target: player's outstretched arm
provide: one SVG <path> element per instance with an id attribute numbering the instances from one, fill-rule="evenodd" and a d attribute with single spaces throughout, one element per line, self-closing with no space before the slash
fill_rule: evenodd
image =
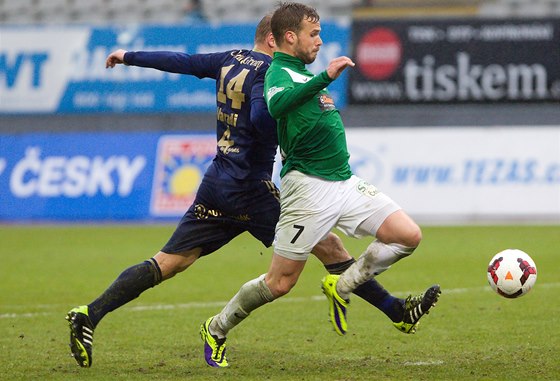
<path id="1" fill-rule="evenodd" d="M 122 49 L 118 49 L 110 54 L 109 55 L 106 60 L 106 68 L 113 68 L 118 64 L 124 64 L 124 56 L 127 51 Z"/>
<path id="2" fill-rule="evenodd" d="M 349 58 L 345 56 L 341 56 L 334 59 L 330 62 L 326 70 L 329 77 L 333 80 L 339 77 L 342 72 L 348 67 L 354 67 L 355 63 Z"/>

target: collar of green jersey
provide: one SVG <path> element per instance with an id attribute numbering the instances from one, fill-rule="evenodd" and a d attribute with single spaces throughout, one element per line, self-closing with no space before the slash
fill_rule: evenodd
<path id="1" fill-rule="evenodd" d="M 305 64 L 298 58 L 288 54 L 281 52 L 274 52 L 273 60 L 280 60 L 284 62 L 287 62 L 294 66 L 298 69 L 303 69 L 305 68 Z"/>

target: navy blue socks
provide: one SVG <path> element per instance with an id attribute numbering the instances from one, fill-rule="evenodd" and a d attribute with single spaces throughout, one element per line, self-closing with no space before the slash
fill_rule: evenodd
<path id="1" fill-rule="evenodd" d="M 152 258 L 139 264 L 130 267 L 123 271 L 113 283 L 94 301 L 88 305 L 88 312 L 90 320 L 95 327 L 106 314 L 118 308 L 136 298 L 144 291 L 160 283 L 162 279 L 161 271 L 156 261 Z"/>

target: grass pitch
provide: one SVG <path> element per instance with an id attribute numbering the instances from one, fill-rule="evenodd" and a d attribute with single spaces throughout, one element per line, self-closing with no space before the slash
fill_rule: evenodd
<path id="1" fill-rule="evenodd" d="M 559 332 L 560 300 L 560 226 L 424 227 L 424 241 L 413 256 L 398 263 L 377 279 L 389 290 L 400 297 L 421 291 L 433 283 L 440 283 L 443 292 L 437 307 L 424 318 L 416 335 L 405 335 L 395 330 L 384 315 L 357 297 L 353 298 L 348 314 L 350 331 L 343 337 L 336 336 L 327 319 L 327 304 L 320 291 L 320 279 L 326 273 L 317 259 L 311 258 L 297 286 L 289 295 L 256 311 L 228 336 L 229 369 L 214 369 L 205 365 L 198 329 L 201 322 L 218 311 L 244 282 L 266 272 L 271 252 L 247 234 L 243 235 L 218 252 L 197 262 L 187 271 L 149 291 L 136 300 L 107 316 L 95 332 L 93 368 L 81 369 L 69 355 L 66 312 L 76 305 L 89 303 L 102 292 L 124 268 L 150 257 L 161 247 L 173 230 L 174 226 L 0 226 L 0 377 L 4 380 L 172 380 L 181 379 L 204 380 L 560 380 L 560 336 Z M 518 248 L 530 253 L 538 266 L 538 278 L 535 288 L 521 299 L 507 300 L 492 292 L 486 281 L 486 268 L 492 255 L 506 248 Z M 347 247 L 356 257 L 367 246 L 368 240 L 344 239 Z"/>

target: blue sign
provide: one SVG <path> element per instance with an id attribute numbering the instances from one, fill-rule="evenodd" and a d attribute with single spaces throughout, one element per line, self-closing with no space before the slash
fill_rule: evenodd
<path id="1" fill-rule="evenodd" d="M 164 135 L 158 132 L 140 133 L 95 133 L 38 134 L 0 135 L 0 220 L 140 220 L 164 217 L 177 217 L 182 215 L 190 205 L 204 172 L 214 156 L 216 147 L 215 136 L 211 134 Z"/>
<path id="2" fill-rule="evenodd" d="M 189 54 L 206 53 L 252 47 L 256 25 L 204 25 L 101 27 L 76 26 L 72 27 L 1 27 L 2 43 L 0 47 L 0 113 L 62 113 L 133 112 L 137 113 L 207 111 L 215 111 L 215 84 L 211 79 L 202 80 L 191 76 L 168 73 L 152 69 L 119 65 L 113 69 L 105 69 L 106 57 L 116 49 L 153 51 L 157 50 L 178 51 Z M 323 46 L 315 63 L 309 67 L 311 71 L 317 73 L 325 69 L 330 60 L 341 55 L 347 55 L 349 26 L 326 22 L 322 27 Z M 338 107 L 343 108 L 346 103 L 346 74 L 328 86 Z"/>

